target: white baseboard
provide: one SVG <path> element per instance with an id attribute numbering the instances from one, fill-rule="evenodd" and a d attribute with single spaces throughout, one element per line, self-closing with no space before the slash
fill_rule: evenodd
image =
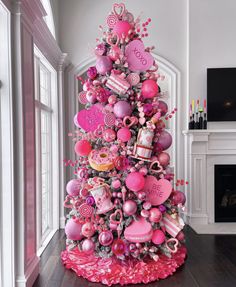
<path id="1" fill-rule="evenodd" d="M 39 266 L 40 258 L 35 255 L 35 256 L 31 261 L 26 270 L 25 275 L 21 276 L 16 276 L 16 287 L 32 287 L 35 281 L 39 274 Z"/>

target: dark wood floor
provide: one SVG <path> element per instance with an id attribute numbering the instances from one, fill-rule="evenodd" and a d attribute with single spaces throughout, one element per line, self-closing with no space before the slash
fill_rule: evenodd
<path id="1" fill-rule="evenodd" d="M 198 286 L 203 287 L 236 287 L 236 236 L 226 235 L 197 235 L 190 227 L 186 227 L 186 234 L 188 253 L 188 258 L 184 266 L 179 269 L 174 275 L 164 280 L 145 285 L 140 284 L 134 286 L 159 287 L 194 287 Z M 67 270 L 63 267 L 60 258 L 60 253 L 65 247 L 65 241 L 64 230 L 60 230 L 55 235 L 41 257 L 41 261 L 40 274 L 33 287 L 105 287 L 101 284 L 91 283 L 83 279 L 77 277 L 73 271 Z"/>

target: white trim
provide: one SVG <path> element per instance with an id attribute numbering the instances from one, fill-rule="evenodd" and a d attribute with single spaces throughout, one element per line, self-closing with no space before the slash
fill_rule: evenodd
<path id="1" fill-rule="evenodd" d="M 44 19 L 50 31 L 55 39 L 56 39 L 55 31 L 55 27 L 53 15 L 52 10 L 51 4 L 49 0 L 41 0 L 42 3 L 47 14 L 48 15 L 44 16 Z"/>
<path id="2" fill-rule="evenodd" d="M 14 227 L 14 191 L 13 154 L 13 138 L 12 107 L 12 90 L 11 67 L 11 40 L 10 42 L 11 34 L 11 25 L 10 12 L 0 0 L 0 10 L 2 11 L 0 19 L 0 28 L 3 34 L 4 39 L 0 38 L 0 49 L 4 54 L 0 60 L 0 77 L 1 81 L 0 94 L 0 111 L 1 109 L 0 127 L 0 188 L 1 192 L 0 197 L 0 231 L 1 229 L 0 238 L 0 286 L 6 287 L 9 286 L 14 286 L 15 282 L 15 255 L 14 238 L 15 234 Z"/>
<path id="3" fill-rule="evenodd" d="M 46 248 L 47 246 L 50 242 L 53 237 L 57 231 L 59 229 L 55 229 L 51 230 L 47 237 L 44 241 L 42 246 L 37 250 L 37 256 L 40 257 Z"/>
<path id="4" fill-rule="evenodd" d="M 40 259 L 35 255 L 35 256 L 28 265 L 27 267 L 26 274 L 25 272 L 24 276 L 17 276 L 16 278 L 16 282 L 15 286 L 18 287 L 32 287 L 39 273 L 39 263 Z M 7 285 L 6 287 L 8 287 Z"/>

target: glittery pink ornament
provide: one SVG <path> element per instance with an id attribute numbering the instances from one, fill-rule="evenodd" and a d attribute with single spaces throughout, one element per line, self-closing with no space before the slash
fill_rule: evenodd
<path id="1" fill-rule="evenodd" d="M 103 131 L 103 137 L 106 142 L 111 142 L 115 140 L 116 136 L 116 132 L 112 129 L 105 129 L 107 130 Z"/>
<path id="2" fill-rule="evenodd" d="M 106 48 L 105 44 L 103 43 L 101 43 L 97 45 L 95 49 L 95 53 L 97 56 L 101 56 L 105 54 L 107 49 Z"/>
<path id="3" fill-rule="evenodd" d="M 124 254 L 126 249 L 126 246 L 123 240 L 121 239 L 117 239 L 113 242 L 112 246 L 112 250 L 113 254 L 118 255 L 116 256 L 120 256 Z"/>
<path id="4" fill-rule="evenodd" d="M 94 67 L 89 67 L 87 71 L 87 75 L 91 80 L 92 78 L 92 80 L 96 78 L 97 74 L 97 70 L 96 67 L 92 66 Z"/>
<path id="5" fill-rule="evenodd" d="M 67 184 L 66 189 L 68 194 L 72 196 L 78 196 L 80 192 L 81 186 L 81 181 L 77 179 L 74 179 L 70 180 Z"/>
<path id="6" fill-rule="evenodd" d="M 102 75 L 104 75 L 112 70 L 112 63 L 111 59 L 107 56 L 99 56 L 96 61 L 96 68 L 98 73 Z"/>
<path id="7" fill-rule="evenodd" d="M 142 173 L 138 172 L 131 172 L 127 177 L 125 181 L 127 187 L 132 191 L 137 192 L 143 189 L 145 184 L 145 179 Z"/>
<path id="8" fill-rule="evenodd" d="M 116 189 L 120 188 L 121 187 L 121 183 L 120 180 L 117 179 L 112 182 L 112 187 Z"/>
<path id="9" fill-rule="evenodd" d="M 119 171 L 127 169 L 127 168 L 129 164 L 129 160 L 124 156 L 118 156 L 115 161 L 114 163 L 117 170 L 119 170 Z"/>
<path id="10" fill-rule="evenodd" d="M 144 98 L 152 98 L 156 96 L 158 92 L 159 88 L 158 90 L 158 86 L 156 82 L 156 81 L 149 79 L 150 80 L 145 80 L 142 84 L 141 93 Z"/>
<path id="11" fill-rule="evenodd" d="M 106 231 L 102 231 L 99 235 L 98 239 L 100 244 L 104 246 L 109 246 L 113 241 L 113 235 L 111 231 L 107 230 Z"/>
<path id="12" fill-rule="evenodd" d="M 126 215 L 130 216 L 135 214 L 137 210 L 137 203 L 135 201 L 131 200 L 128 200 L 124 202 L 123 206 L 123 210 Z"/>
<path id="13" fill-rule="evenodd" d="M 128 36 L 128 33 L 131 28 L 131 26 L 129 22 L 125 21 L 117 21 L 117 22 L 114 27 L 113 29 L 113 33 L 117 35 L 121 38 L 123 35 L 124 37 Z"/>
<path id="14" fill-rule="evenodd" d="M 129 141 L 131 137 L 131 133 L 129 129 L 130 128 L 125 127 L 120 129 L 119 129 L 117 133 L 117 138 L 123 142 L 127 142 Z"/>
<path id="15" fill-rule="evenodd" d="M 126 116 L 130 116 L 132 112 L 132 109 L 130 105 L 127 101 L 118 101 L 114 106 L 113 113 L 114 111 L 114 113 L 117 118 L 122 118 L 122 119 Z"/>
<path id="16" fill-rule="evenodd" d="M 158 160 L 160 164 L 164 167 L 168 166 L 170 162 L 170 157 L 168 153 L 166 152 L 160 152 L 162 153 L 158 154 Z"/>
<path id="17" fill-rule="evenodd" d="M 82 231 L 82 224 L 78 223 L 73 219 L 70 219 L 67 223 L 65 227 L 65 232 L 68 239 L 73 240 L 81 240 L 83 238 Z"/>
<path id="18" fill-rule="evenodd" d="M 152 208 L 148 211 L 150 212 L 149 220 L 152 222 L 158 223 L 162 219 L 162 215 L 161 211 L 157 208 Z"/>
<path id="19" fill-rule="evenodd" d="M 81 140 L 77 142 L 74 147 L 75 153 L 80 156 L 88 156 L 92 149 L 90 142 L 86 140 Z"/>
<path id="20" fill-rule="evenodd" d="M 154 244 L 158 245 L 162 244 L 165 240 L 165 233 L 164 235 L 163 231 L 159 230 L 156 230 L 153 232 L 152 241 Z"/>
<path id="21" fill-rule="evenodd" d="M 82 229 L 82 233 L 84 236 L 89 238 L 93 236 L 95 232 L 95 228 L 93 223 L 89 222 L 87 222 L 83 224 Z"/>
<path id="22" fill-rule="evenodd" d="M 95 245 L 93 241 L 90 239 L 85 239 L 82 244 L 82 249 L 86 254 L 90 254 L 94 252 Z"/>

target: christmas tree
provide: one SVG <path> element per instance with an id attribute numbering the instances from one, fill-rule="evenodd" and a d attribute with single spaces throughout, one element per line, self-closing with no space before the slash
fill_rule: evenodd
<path id="1" fill-rule="evenodd" d="M 87 79 L 79 79 L 83 85 L 83 90 L 79 94 L 79 101 L 86 107 L 75 115 L 74 122 L 78 129 L 72 133 L 76 142 L 74 148 L 77 158 L 76 162 L 69 161 L 65 163 L 74 167 L 75 178 L 68 182 L 66 189 L 68 194 L 64 203 L 65 207 L 70 209 L 65 229 L 67 237 L 67 248 L 62 253 L 62 261 L 68 269 L 73 269 L 78 275 L 94 282 L 101 282 L 108 285 L 117 284 L 145 283 L 167 277 L 183 264 L 186 254 L 183 229 L 184 223 L 179 214 L 179 210 L 185 203 L 184 193 L 174 189 L 174 175 L 170 166 L 170 156 L 166 150 L 172 145 L 172 137 L 166 130 L 166 121 L 170 119 L 177 109 L 169 112 L 158 83 L 160 77 L 157 64 L 151 54 L 152 47 L 144 47 L 143 39 L 148 36 L 147 29 L 151 19 L 141 23 L 140 18 L 135 19 L 122 3 L 113 5 L 111 13 L 106 17 L 106 25 L 102 28 L 102 34 L 94 50 L 96 57 L 96 65 L 87 69 Z M 177 186 L 186 183 L 182 180 L 177 180 Z"/>

